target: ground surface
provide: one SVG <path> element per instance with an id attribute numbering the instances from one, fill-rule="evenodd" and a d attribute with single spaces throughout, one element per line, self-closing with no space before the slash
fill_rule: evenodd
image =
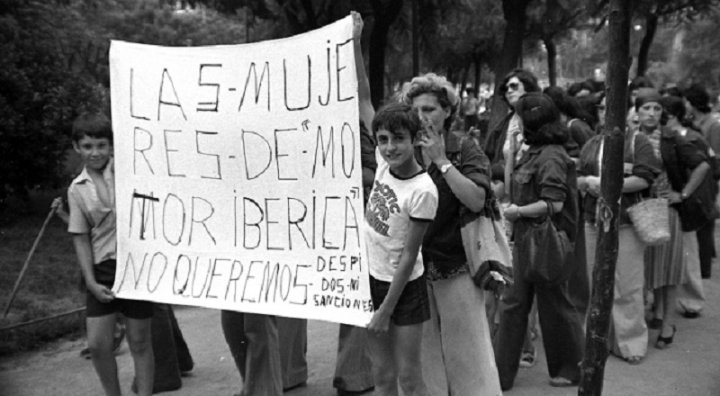
<path id="1" fill-rule="evenodd" d="M 678 318 L 675 342 L 670 349 L 661 351 L 652 347 L 658 331 L 650 331 L 651 343 L 643 364 L 632 366 L 612 356 L 607 361 L 603 395 L 646 395 L 661 396 L 692 395 L 705 396 L 720 395 L 720 280 L 720 272 L 717 263 L 714 268 L 716 278 L 706 281 L 707 304 L 702 316 L 696 319 Z M 42 350 L 0 358 L 0 395 L 24 396 L 29 395 L 100 395 L 101 391 L 90 361 L 79 357 L 79 352 L 84 345 L 82 340 L 65 340 L 48 345 Z M 240 389 L 241 382 L 222 336 L 219 311 L 192 307 L 177 307 L 176 313 L 196 363 L 191 376 L 183 379 L 183 388 L 163 395 L 230 395 Z M 287 393 L 288 396 L 328 396 L 336 394 L 331 386 L 337 343 L 337 325 L 325 322 L 309 321 L 308 363 L 310 373 L 307 386 Z M 513 390 L 504 394 L 509 396 L 552 395 L 575 395 L 576 388 L 552 388 L 547 383 L 547 372 L 540 342 L 540 354 L 537 365 L 529 369 L 521 369 Z M 125 344 L 118 356 L 121 380 L 125 394 L 131 394 L 132 362 Z"/>

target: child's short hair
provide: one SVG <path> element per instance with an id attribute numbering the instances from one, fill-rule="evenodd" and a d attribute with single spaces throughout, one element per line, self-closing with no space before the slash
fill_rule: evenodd
<path id="1" fill-rule="evenodd" d="M 97 138 L 107 138 L 112 145 L 113 139 L 112 126 L 109 118 L 104 114 L 100 112 L 87 112 L 78 116 L 73 123 L 72 128 L 72 138 L 73 142 L 77 142 L 86 136 Z"/>
<path id="2" fill-rule="evenodd" d="M 412 106 L 402 103 L 391 103 L 382 107 L 376 114 L 372 122 L 372 128 L 373 136 L 377 137 L 378 130 L 385 129 L 393 134 L 397 134 L 402 129 L 408 130 L 412 140 L 414 140 L 422 126 L 419 116 Z"/>

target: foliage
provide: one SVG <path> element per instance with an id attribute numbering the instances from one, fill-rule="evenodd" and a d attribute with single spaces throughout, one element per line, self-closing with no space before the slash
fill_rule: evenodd
<path id="1" fill-rule="evenodd" d="M 85 111 L 97 109 L 109 111 L 108 89 L 109 85 L 108 58 L 109 39 L 164 45 L 199 45 L 240 43 L 247 41 L 245 25 L 212 9 L 180 10 L 158 1 L 75 0 L 52 2 L 13 0 L 0 0 L 0 76 L 0 155 L 3 159 L 0 163 L 0 210 L 9 194 L 28 198 L 27 189 L 39 185 L 57 186 L 68 183 L 69 175 L 64 174 L 63 162 L 70 143 L 71 124 L 75 117 Z M 252 32 L 259 39 L 264 39 L 270 30 L 263 24 L 258 22 Z"/>
<path id="2" fill-rule="evenodd" d="M 2 0 L 0 6 L 0 49 L 4 55 L 0 59 L 0 156 L 0 174 L 2 178 L 0 185 L 0 205 L 9 189 L 25 196 L 27 186 L 50 183 L 59 180 L 63 155 L 69 144 L 68 137 L 72 120 L 79 112 L 102 106 L 103 90 L 93 78 L 86 75 L 80 63 L 75 58 L 77 43 L 93 42 L 94 36 L 89 30 L 76 10 L 42 2 L 29 2 L 17 0 Z"/>
<path id="3" fill-rule="evenodd" d="M 720 51 L 720 36 L 717 35 L 717 28 L 720 23 L 720 10 L 716 9 L 704 18 L 686 25 L 686 34 L 683 41 L 683 48 L 679 56 L 679 62 L 678 69 L 685 73 L 679 77 L 691 82 L 696 82 L 716 91 L 720 89 L 720 61 L 717 56 Z"/>

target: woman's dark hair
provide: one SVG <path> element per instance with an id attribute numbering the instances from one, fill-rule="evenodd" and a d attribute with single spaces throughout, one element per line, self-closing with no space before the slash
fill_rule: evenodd
<path id="1" fill-rule="evenodd" d="M 583 90 L 587 90 L 590 93 L 595 92 L 594 87 L 594 86 L 586 81 L 581 81 L 583 82 L 577 82 L 573 83 L 568 87 L 567 94 L 571 96 L 571 97 L 575 97 L 577 94 Z"/>
<path id="2" fill-rule="evenodd" d="M 694 84 L 689 87 L 683 92 L 683 96 L 687 99 L 691 106 L 703 113 L 707 113 L 711 111 L 711 109 L 709 105 L 710 99 L 709 95 L 705 89 L 698 84 Z"/>
<path id="3" fill-rule="evenodd" d="M 686 114 L 686 108 L 683 99 L 679 97 L 675 96 L 665 96 L 660 99 L 660 103 L 664 110 L 664 113 L 675 116 L 681 124 L 682 124 Z"/>
<path id="4" fill-rule="evenodd" d="M 654 85 L 650 79 L 644 76 L 640 76 L 636 77 L 630 82 L 628 86 L 628 92 L 642 88 L 654 88 Z"/>
<path id="5" fill-rule="evenodd" d="M 531 72 L 524 69 L 515 69 L 506 75 L 501 84 L 499 91 L 503 100 L 508 101 L 505 99 L 505 95 L 508 89 L 507 84 L 511 78 L 516 77 L 523 85 L 525 92 L 539 92 L 540 88 L 536 78 Z"/>
<path id="6" fill-rule="evenodd" d="M 590 126 L 594 123 L 592 116 L 585 111 L 580 104 L 578 99 L 570 96 L 561 88 L 557 87 L 548 87 L 542 92 L 552 99 L 559 111 L 570 119 L 577 118 L 582 120 Z"/>
<path id="7" fill-rule="evenodd" d="M 516 112 L 523 122 L 523 134 L 526 142 L 530 145 L 559 144 L 564 144 L 568 138 L 568 131 L 560 122 L 560 113 L 550 97 L 539 92 L 533 92 L 522 95 L 515 106 Z"/>
<path id="8" fill-rule="evenodd" d="M 393 134 L 398 134 L 400 130 L 404 129 L 408 131 L 412 140 L 414 141 L 418 132 L 422 127 L 418 114 L 411 106 L 403 103 L 389 103 L 381 108 L 374 117 L 371 125 L 373 136 L 376 136 L 379 129 L 384 129 Z"/>

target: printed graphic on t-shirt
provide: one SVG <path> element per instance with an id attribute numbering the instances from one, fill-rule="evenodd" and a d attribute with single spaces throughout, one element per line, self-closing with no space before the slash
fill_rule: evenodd
<path id="1" fill-rule="evenodd" d="M 397 195 L 393 189 L 388 185 L 375 180 L 375 185 L 366 210 L 366 219 L 369 225 L 378 233 L 385 236 L 389 236 L 389 226 L 387 223 L 389 216 L 400 211 Z"/>

